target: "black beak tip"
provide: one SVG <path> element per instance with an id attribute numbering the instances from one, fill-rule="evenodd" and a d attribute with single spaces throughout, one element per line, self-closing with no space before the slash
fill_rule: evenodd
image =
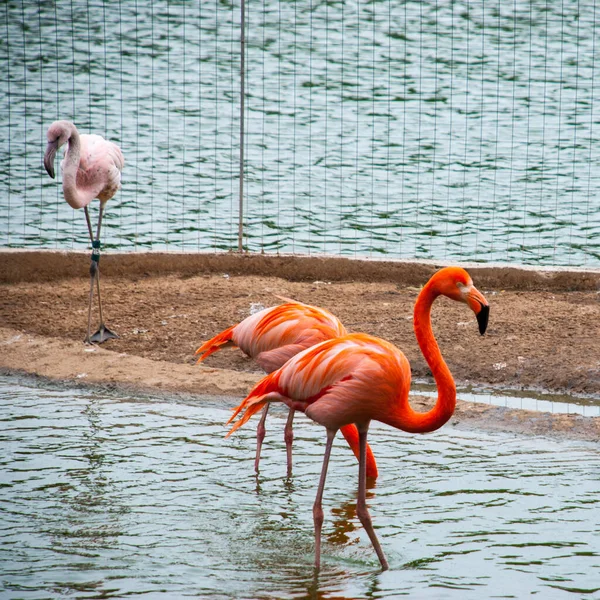
<path id="1" fill-rule="evenodd" d="M 49 176 L 53 179 L 55 178 L 55 171 L 54 166 L 55 158 L 58 147 L 58 142 L 48 142 L 45 154 L 44 153 L 43 164 L 45 169 Z"/>
<path id="2" fill-rule="evenodd" d="M 476 316 L 479 328 L 480 335 L 483 335 L 487 328 L 489 317 L 489 306 L 483 304 L 479 312 Z"/>
<path id="3" fill-rule="evenodd" d="M 55 173 L 53 161 L 53 157 L 51 156 L 45 156 L 43 162 L 44 167 L 48 175 L 53 179 L 55 178 Z"/>

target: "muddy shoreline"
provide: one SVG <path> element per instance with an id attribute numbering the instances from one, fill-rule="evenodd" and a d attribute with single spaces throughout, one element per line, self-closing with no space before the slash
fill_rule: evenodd
<path id="1" fill-rule="evenodd" d="M 283 275 L 274 270 L 279 260 L 231 255 L 189 256 L 138 255 L 102 256 L 102 285 L 107 322 L 121 337 L 93 350 L 82 345 L 87 316 L 88 258 L 82 253 L 0 252 L 0 368 L 5 372 L 21 372 L 64 381 L 183 393 L 240 396 L 261 376 L 256 366 L 238 351 L 229 349 L 213 355 L 201 366 L 195 365 L 194 350 L 205 340 L 248 315 L 254 309 L 279 303 L 277 294 L 322 306 L 334 312 L 351 331 L 364 331 L 392 341 L 404 351 L 410 361 L 414 379 L 431 380 L 429 369 L 421 356 L 412 331 L 412 309 L 421 284 L 437 269 L 434 263 L 393 263 L 339 259 L 306 259 L 291 276 L 289 257 L 281 257 Z M 474 317 L 464 306 L 442 299 L 435 304 L 431 318 L 438 342 L 458 384 L 581 395 L 600 400 L 600 273 L 509 269 L 496 273 L 488 266 L 468 268 L 478 288 L 486 295 L 491 307 L 489 328 L 485 336 L 479 336 Z M 459 407 L 453 421 L 483 422 L 511 430 L 552 431 L 563 416 L 540 417 L 540 413 L 525 415 L 478 404 L 469 409 Z M 580 427 L 579 421 L 599 421 L 572 416 L 558 428 L 562 431 Z M 584 439 L 598 439 L 598 428 L 590 425 Z M 35 263 L 43 266 L 39 279 L 35 277 Z"/>
<path id="2" fill-rule="evenodd" d="M 260 377 L 261 373 L 250 373 L 196 365 L 178 364 L 115 352 L 99 347 L 90 348 L 81 343 L 18 332 L 12 329 L 0 328 L 0 375 L 40 379 L 45 383 L 57 383 L 72 387 L 83 387 L 106 391 L 118 390 L 123 393 L 150 395 L 154 397 L 195 397 L 199 395 L 230 398 L 232 407 Z M 507 408 L 458 400 L 455 413 L 447 426 L 462 429 L 479 429 L 595 442 L 600 439 L 600 417 L 585 417 L 573 414 L 555 414 Z M 427 411 L 434 401 L 417 393 L 411 395 L 411 403 L 416 410 Z"/>

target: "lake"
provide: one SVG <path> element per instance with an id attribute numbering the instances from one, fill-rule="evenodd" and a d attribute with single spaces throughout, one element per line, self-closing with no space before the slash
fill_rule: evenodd
<path id="1" fill-rule="evenodd" d="M 378 461 L 380 478 L 366 493 L 374 524 L 391 568 L 384 573 L 355 514 L 357 464 L 341 439 L 335 441 L 324 497 L 323 564 L 319 578 L 314 578 L 312 512 L 325 437 L 323 429 L 301 416 L 295 422 L 294 474 L 285 478 L 284 411 L 270 411 L 259 476 L 253 474 L 255 423 L 245 427 L 228 439 L 223 438 L 233 399 L 157 397 L 66 388 L 5 376 L 0 379 L 1 456 L 0 461 L 0 596 L 26 599 L 68 596 L 78 598 L 169 598 L 189 596 L 209 598 L 386 598 L 411 597 L 441 599 L 521 598 L 536 595 L 545 598 L 591 598 L 600 592 L 600 453 L 597 444 L 445 427 L 430 435 L 410 435 L 375 423 L 369 439 Z"/>
<path id="2" fill-rule="evenodd" d="M 402 1 L 337 2 L 247 2 L 246 37 L 243 244 L 247 251 L 493 262 L 600 267 L 600 186 L 597 106 L 600 75 L 596 56 L 597 16 L 595 0 L 487 2 Z M 84 218 L 63 202 L 59 182 L 49 179 L 42 166 L 48 124 L 59 117 L 75 121 L 81 131 L 102 134 L 121 146 L 126 159 L 122 191 L 108 204 L 104 244 L 107 249 L 220 251 L 238 248 L 240 123 L 240 6 L 226 1 L 137 2 L 73 0 L 69 3 L 6 3 L 0 13 L 0 63 L 2 70 L 0 124 L 7 143 L 0 157 L 0 247 L 84 248 L 88 243 Z"/>

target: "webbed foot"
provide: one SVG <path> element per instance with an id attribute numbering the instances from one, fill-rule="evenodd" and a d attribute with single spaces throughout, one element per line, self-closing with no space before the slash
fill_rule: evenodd
<path id="1" fill-rule="evenodd" d="M 96 332 L 84 341 L 87 343 L 94 344 L 100 344 L 105 342 L 111 339 L 117 339 L 120 337 L 109 329 L 103 324 L 101 324 L 97 332 Z"/>

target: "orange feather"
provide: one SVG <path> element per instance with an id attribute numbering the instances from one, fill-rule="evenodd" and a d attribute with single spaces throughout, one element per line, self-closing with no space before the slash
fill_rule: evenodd
<path id="1" fill-rule="evenodd" d="M 235 345 L 252 358 L 268 373 L 273 372 L 299 353 L 320 343 L 347 334 L 343 324 L 331 313 L 323 309 L 291 300 L 284 304 L 264 309 L 248 317 L 238 324 L 228 328 L 203 344 L 196 351 L 199 363 L 222 347 Z M 246 407 L 243 422 L 236 424 L 236 428 L 245 423 L 265 406 L 270 400 L 259 399 L 260 393 Z M 354 424 L 348 424 L 342 432 L 354 454 L 358 457 L 358 432 Z M 378 473 L 374 456 L 370 447 L 367 451 L 368 457 L 368 477 L 376 478 Z M 238 415 L 240 410 L 239 406 L 232 419 Z"/>
<path id="2" fill-rule="evenodd" d="M 366 503 L 367 437 L 370 420 L 377 420 L 408 432 L 421 433 L 432 431 L 440 427 L 450 419 L 456 406 L 456 387 L 450 371 L 443 358 L 432 331 L 430 311 L 433 303 L 440 294 L 465 304 L 476 314 L 480 334 L 485 333 L 489 314 L 489 306 L 485 298 L 474 286 L 468 273 L 463 268 L 447 267 L 435 273 L 419 293 L 414 310 L 414 331 L 421 350 L 434 376 L 438 389 L 438 399 L 431 410 L 421 413 L 410 407 L 409 396 L 411 374 L 408 361 L 402 352 L 387 341 L 365 334 L 349 334 L 322 342 L 297 354 L 277 370 L 259 381 L 235 410 L 230 422 L 242 412 L 240 419 L 232 425 L 229 435 L 246 422 L 265 402 L 281 401 L 291 409 L 304 411 L 307 416 L 327 429 L 327 438 L 321 475 L 313 512 L 315 531 L 315 568 L 320 568 L 320 539 L 323 520 L 322 497 L 334 435 L 341 428 L 351 446 L 357 441 L 352 439 L 356 430 L 360 449 L 357 514 L 373 545 L 383 569 L 389 567 L 373 527 Z M 343 430 L 352 425 L 356 427 L 352 430 Z"/>

